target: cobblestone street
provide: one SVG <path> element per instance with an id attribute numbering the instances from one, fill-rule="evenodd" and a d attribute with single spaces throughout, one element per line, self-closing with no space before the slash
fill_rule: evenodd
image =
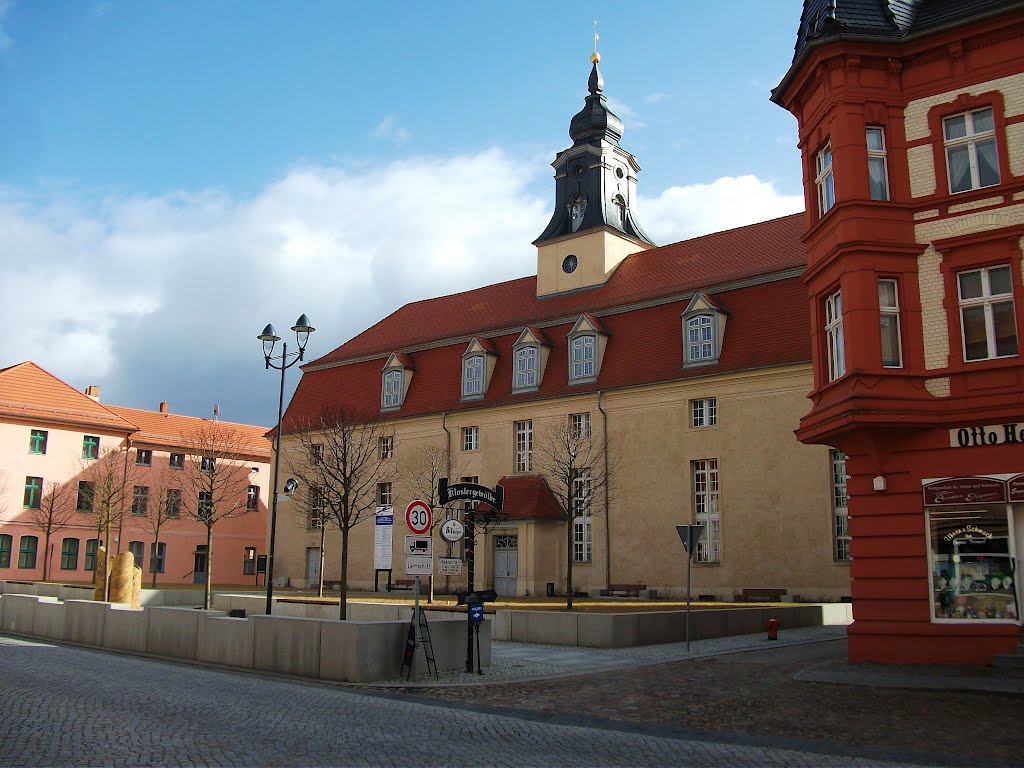
<path id="1" fill-rule="evenodd" d="M 783 741 L 680 730 L 675 724 L 597 720 L 578 706 L 598 677 L 618 690 L 620 701 L 645 706 L 632 674 L 663 676 L 656 668 L 608 671 L 583 684 L 584 678 L 549 680 L 546 684 L 575 697 L 575 703 L 550 707 L 541 715 L 492 707 L 498 697 L 519 708 L 535 683 L 494 689 L 490 697 L 478 694 L 478 701 L 420 703 L 393 692 L 359 691 L 344 687 L 301 682 L 0 637 L 0 766 L 241 766 L 245 765 L 320 766 L 879 766 L 933 763 L 905 752 L 860 751 L 826 741 Z M 933 764 L 978 765 L 983 763 L 939 759 Z M 611 708 L 609 717 L 622 717 L 622 712 Z"/>

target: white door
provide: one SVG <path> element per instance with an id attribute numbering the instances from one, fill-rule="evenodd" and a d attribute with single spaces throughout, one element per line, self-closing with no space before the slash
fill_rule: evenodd
<path id="1" fill-rule="evenodd" d="M 319 583 L 320 567 L 320 556 L 321 550 L 318 548 L 307 548 L 307 561 L 306 572 L 307 586 L 310 588 L 316 588 Z"/>
<path id="2" fill-rule="evenodd" d="M 494 590 L 499 595 L 515 596 L 517 592 L 518 558 L 518 544 L 517 536 L 516 534 L 494 536 Z"/>

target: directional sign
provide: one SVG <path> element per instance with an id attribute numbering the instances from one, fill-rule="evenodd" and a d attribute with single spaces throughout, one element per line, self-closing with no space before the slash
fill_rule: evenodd
<path id="1" fill-rule="evenodd" d="M 405 536 L 406 547 L 405 554 L 415 556 L 432 556 L 432 539 L 428 536 Z"/>
<path id="2" fill-rule="evenodd" d="M 462 522 L 453 518 L 445 521 L 440 528 L 440 532 L 443 539 L 449 542 L 454 543 L 462 539 L 465 535 L 465 527 Z"/>
<path id="3" fill-rule="evenodd" d="M 421 500 L 414 500 L 408 506 L 406 512 L 406 520 L 409 530 L 414 534 L 424 534 L 428 532 L 431 526 L 432 518 L 431 508 L 427 503 Z"/>
<path id="4" fill-rule="evenodd" d="M 457 558 L 438 558 L 438 565 L 439 575 L 446 576 L 460 576 L 462 573 L 462 561 Z"/>
<path id="5" fill-rule="evenodd" d="M 429 556 L 425 557 L 421 556 L 406 556 L 406 575 L 413 576 L 430 576 L 433 572 L 433 558 Z"/>
<path id="6" fill-rule="evenodd" d="M 469 622 L 476 623 L 482 622 L 484 613 L 483 607 L 483 603 L 475 603 L 469 606 Z"/>
<path id="7" fill-rule="evenodd" d="M 473 483 L 461 483 L 449 484 L 447 478 L 440 478 L 438 482 L 438 491 L 439 501 L 443 505 L 457 500 L 483 502 L 500 511 L 503 505 L 503 487 L 499 485 L 492 489 L 485 486 Z"/>

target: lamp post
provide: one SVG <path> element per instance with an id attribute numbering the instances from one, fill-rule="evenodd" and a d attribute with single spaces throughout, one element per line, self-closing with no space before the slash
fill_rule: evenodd
<path id="1" fill-rule="evenodd" d="M 266 602 L 266 615 L 272 614 L 273 583 L 273 570 L 275 550 L 276 522 L 278 498 L 277 485 L 279 476 L 285 371 L 298 362 L 303 361 L 305 347 L 310 334 L 315 331 L 306 315 L 302 314 L 291 329 L 295 332 L 299 352 L 292 352 L 290 362 L 286 341 L 282 345 L 282 354 L 278 357 L 273 357 L 274 346 L 282 339 L 277 335 L 272 324 L 268 324 L 257 338 L 263 343 L 263 352 L 267 369 L 273 368 L 281 372 L 280 379 L 279 402 L 276 430 L 276 443 L 273 476 L 274 487 L 271 502 L 270 536 L 266 576 L 267 595 Z M 273 360 L 281 361 L 276 364 Z"/>

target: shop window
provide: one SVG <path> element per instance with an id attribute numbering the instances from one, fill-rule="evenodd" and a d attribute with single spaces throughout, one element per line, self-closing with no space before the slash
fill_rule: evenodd
<path id="1" fill-rule="evenodd" d="M 868 159 L 869 181 L 870 195 L 872 200 L 885 201 L 889 199 L 887 175 L 887 165 L 886 150 L 883 127 L 866 127 L 866 139 Z"/>
<path id="2" fill-rule="evenodd" d="M 898 295 L 898 285 L 896 280 L 884 279 L 878 281 L 882 360 L 883 367 L 890 368 L 902 368 L 901 338 L 900 329 L 900 311 Z"/>
<path id="3" fill-rule="evenodd" d="M 943 118 L 943 135 L 950 193 L 957 193 L 999 184 L 1000 180 L 993 111 L 991 106 Z"/>
<path id="4" fill-rule="evenodd" d="M 959 273 L 957 277 L 964 360 L 971 361 L 1013 356 L 1018 352 L 1010 267 L 1004 265 Z"/>
<path id="5" fill-rule="evenodd" d="M 832 155 L 830 142 L 816 155 L 816 170 L 815 183 L 817 191 L 819 210 L 819 215 L 824 215 L 835 205 L 835 197 L 832 167 Z"/>
<path id="6" fill-rule="evenodd" d="M 834 556 L 835 561 L 846 561 L 851 560 L 847 486 L 846 457 L 844 453 L 834 449 L 830 451 L 832 479 L 832 497 Z"/>
<path id="7" fill-rule="evenodd" d="M 954 510 L 928 509 L 930 567 L 933 599 L 932 604 L 933 618 L 938 621 L 1016 621 L 1019 615 L 1017 585 L 1014 575 L 1014 564 L 1010 549 L 1008 514 L 1004 508 Z"/>
<path id="8" fill-rule="evenodd" d="M 826 298 L 825 305 L 828 371 L 828 381 L 834 381 L 845 374 L 845 351 L 844 340 L 841 291 L 837 291 Z"/>
<path id="9" fill-rule="evenodd" d="M 721 538 L 718 471 L 717 459 L 699 459 L 691 462 L 691 472 L 693 480 L 693 498 L 695 523 L 704 526 L 703 534 L 697 545 L 697 561 L 705 563 L 718 563 L 721 559 Z"/>
<path id="10" fill-rule="evenodd" d="M 61 557 L 60 566 L 61 570 L 77 570 L 78 564 L 79 546 L 80 542 L 78 538 L 64 538 L 62 542 Z"/>

